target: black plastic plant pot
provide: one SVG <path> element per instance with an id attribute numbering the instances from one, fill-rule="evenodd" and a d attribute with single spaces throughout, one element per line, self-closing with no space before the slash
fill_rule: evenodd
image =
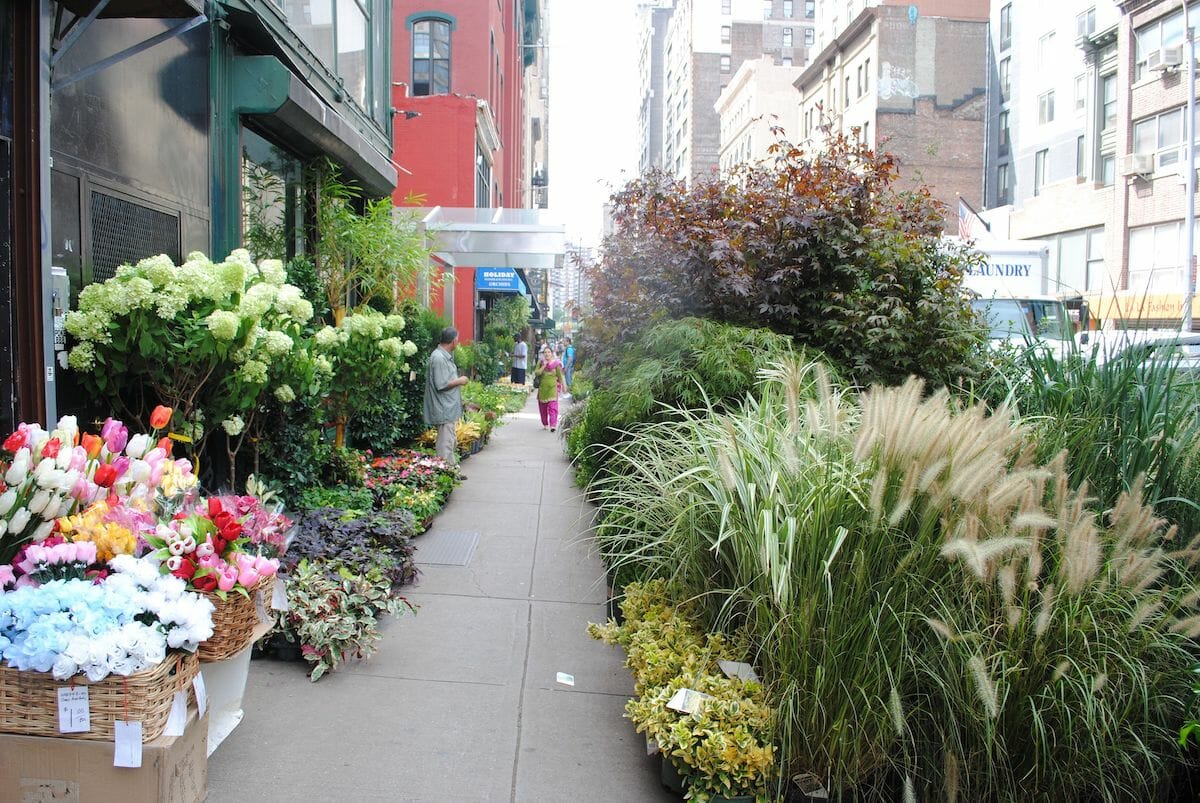
<path id="1" fill-rule="evenodd" d="M 676 794 L 683 794 L 685 790 L 685 780 L 679 771 L 677 766 L 673 760 L 664 754 L 661 758 L 660 780 L 663 786 L 669 791 Z"/>

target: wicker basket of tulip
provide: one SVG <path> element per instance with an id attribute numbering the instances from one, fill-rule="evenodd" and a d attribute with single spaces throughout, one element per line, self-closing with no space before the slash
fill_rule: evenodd
<path id="1" fill-rule="evenodd" d="M 203 501 L 193 509 L 179 514 L 167 524 L 160 524 L 148 541 L 156 550 L 163 571 L 186 580 L 191 588 L 207 596 L 214 605 L 212 638 L 200 645 L 199 653 L 201 661 L 220 661 L 237 654 L 249 646 L 253 630 L 270 602 L 279 560 L 251 554 L 244 549 L 246 541 L 241 520 L 220 499 L 211 498 Z"/>

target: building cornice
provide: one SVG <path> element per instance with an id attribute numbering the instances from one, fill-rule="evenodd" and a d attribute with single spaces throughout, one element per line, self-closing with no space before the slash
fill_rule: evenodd
<path id="1" fill-rule="evenodd" d="M 811 63 L 793 84 L 803 95 L 805 86 L 820 81 L 824 68 L 834 63 L 836 54 L 844 51 L 859 38 L 864 31 L 869 30 L 877 16 L 877 7 L 869 7 L 860 13 L 858 17 L 813 58 Z"/>

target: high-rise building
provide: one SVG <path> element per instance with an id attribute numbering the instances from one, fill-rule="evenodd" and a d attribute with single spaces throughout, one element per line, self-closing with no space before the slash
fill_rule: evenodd
<path id="1" fill-rule="evenodd" d="M 744 61 L 769 56 L 775 65 L 803 66 L 812 41 L 812 16 L 805 17 L 805 2 L 792 0 L 675 0 L 674 4 L 648 8 L 643 15 L 642 60 L 641 167 L 659 166 L 683 181 L 712 175 L 718 167 L 721 146 L 720 121 L 716 108 L 717 99 Z M 656 117 L 661 113 L 661 129 Z"/>
<path id="2" fill-rule="evenodd" d="M 1117 140 L 1117 25 L 1120 15 L 1115 6 L 1087 0 L 1064 0 L 1054 5 L 1026 0 L 1006 0 L 992 5 L 989 45 L 989 104 L 984 202 L 994 237 L 1044 240 L 1050 249 L 1044 292 L 1071 297 L 1105 285 L 1105 225 L 1111 216 Z"/>
<path id="3" fill-rule="evenodd" d="M 946 207 L 945 230 L 956 231 L 959 197 L 977 207 L 982 193 L 987 74 L 988 0 L 934 0 L 901 5 L 889 3 L 864 6 L 861 0 L 840 5 L 840 13 L 830 10 L 834 3 L 818 3 L 817 15 L 827 42 L 813 57 L 795 84 L 800 93 L 797 140 L 810 149 L 822 148 L 827 130 L 853 137 L 896 156 L 902 180 L 925 184 Z M 842 22 L 835 29 L 830 20 Z"/>

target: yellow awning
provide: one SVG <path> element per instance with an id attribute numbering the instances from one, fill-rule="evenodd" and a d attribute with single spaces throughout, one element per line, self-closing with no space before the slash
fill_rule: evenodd
<path id="1" fill-rule="evenodd" d="M 1086 295 L 1091 316 L 1104 320 L 1144 320 L 1155 319 L 1180 320 L 1183 316 L 1183 293 L 1166 293 L 1150 294 L 1131 292 L 1114 293 Z M 1200 320 L 1200 297 L 1193 296 L 1192 309 L 1193 318 Z"/>

